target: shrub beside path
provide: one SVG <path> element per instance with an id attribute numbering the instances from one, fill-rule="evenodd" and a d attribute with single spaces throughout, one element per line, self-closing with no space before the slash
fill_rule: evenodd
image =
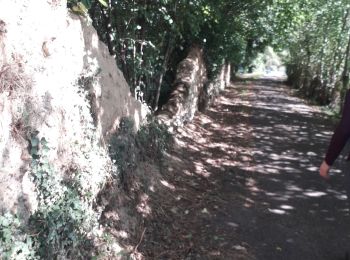
<path id="1" fill-rule="evenodd" d="M 185 126 L 176 136 L 176 144 L 163 161 L 161 167 L 162 178 L 149 194 L 148 205 L 153 213 L 145 221 L 146 229 L 137 249 L 148 259 L 226 259 L 293 260 L 297 259 L 320 260 L 345 259 L 346 251 L 350 251 L 350 219 L 344 184 L 344 170 L 349 167 L 343 159 L 339 159 L 333 171 L 332 180 L 327 183 L 318 177 L 318 168 L 322 160 L 335 124 L 323 114 L 318 108 L 307 105 L 304 101 L 291 95 L 289 89 L 277 81 L 266 79 L 252 80 L 246 79 L 234 83 L 217 99 L 216 104 L 204 113 L 198 113 L 192 123 Z"/>

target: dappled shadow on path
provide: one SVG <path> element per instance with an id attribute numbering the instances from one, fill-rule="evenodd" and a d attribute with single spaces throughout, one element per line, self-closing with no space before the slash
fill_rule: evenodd
<path id="1" fill-rule="evenodd" d="M 180 130 L 177 136 L 177 144 L 164 160 L 161 166 L 162 174 L 157 186 L 149 192 L 148 206 L 154 211 L 146 220 L 146 232 L 139 249 L 148 259 L 340 259 L 350 247 L 350 220 L 348 206 L 346 199 L 343 173 L 338 169 L 346 167 L 345 163 L 340 161 L 331 182 L 327 183 L 320 179 L 317 172 L 332 133 L 333 125 L 315 107 L 311 107 L 299 99 L 290 95 L 288 89 L 276 82 L 265 80 L 246 80 L 237 83 L 226 90 L 213 107 L 206 112 L 197 114 L 193 122 Z"/>

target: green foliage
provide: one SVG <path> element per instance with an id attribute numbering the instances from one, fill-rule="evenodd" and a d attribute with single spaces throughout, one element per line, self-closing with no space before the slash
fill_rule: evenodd
<path id="1" fill-rule="evenodd" d="M 269 47 L 266 47 L 263 53 L 259 53 L 256 57 L 252 62 L 251 65 L 255 68 L 255 72 L 260 73 L 265 73 L 266 71 L 270 71 L 278 69 L 282 64 L 281 58 L 279 56 L 272 48 L 273 47 L 267 46 Z"/>
<path id="2" fill-rule="evenodd" d="M 33 238 L 35 248 L 33 254 L 40 259 L 89 259 L 95 255 L 103 254 L 113 257 L 113 253 L 118 253 L 119 248 L 115 242 L 113 250 L 108 250 L 108 247 L 97 247 L 95 243 L 99 245 L 103 242 L 102 231 L 99 225 L 99 219 L 102 209 L 96 206 L 95 197 L 110 176 L 118 172 L 111 161 L 107 152 L 98 142 L 88 101 L 87 91 L 82 87 L 88 87 L 93 77 L 88 76 L 76 84 L 85 83 L 77 89 L 82 102 L 76 104 L 79 110 L 81 122 L 81 128 L 77 131 L 76 138 L 72 143 L 65 146 L 69 150 L 71 157 L 68 164 L 58 169 L 52 159 L 57 156 L 56 151 L 38 131 L 32 131 L 28 139 L 29 143 L 28 150 L 32 157 L 31 166 L 31 175 L 36 191 L 38 204 L 35 212 L 30 217 L 25 232 Z"/>
<path id="3" fill-rule="evenodd" d="M 8 260 L 32 260 L 37 259 L 36 254 L 36 248 L 35 237 L 34 239 L 29 235 L 26 232 L 21 224 L 19 219 L 15 215 L 8 213 L 0 216 L 0 255 L 1 259 Z"/>
<path id="4" fill-rule="evenodd" d="M 32 233 L 36 234 L 37 246 L 37 254 L 42 259 L 53 259 L 57 258 L 66 259 L 70 259 L 85 258 L 87 253 L 91 248 L 91 243 L 87 236 L 93 227 L 96 220 L 91 213 L 88 194 L 83 194 L 79 182 L 79 174 L 75 173 L 70 173 L 75 177 L 71 180 L 63 180 L 61 175 L 55 170 L 49 159 L 50 148 L 45 138 L 38 139 L 38 132 L 35 132 L 30 140 L 31 148 L 30 152 L 33 158 L 31 167 L 33 179 L 37 190 L 39 206 L 37 211 L 30 217 L 29 225 Z"/>
<path id="5" fill-rule="evenodd" d="M 61 196 L 58 200 L 52 201 L 52 206 L 48 207 L 43 207 L 31 217 L 30 224 L 34 232 L 38 232 L 38 237 L 37 238 L 40 245 L 38 253 L 42 259 L 51 259 L 56 257 L 71 258 L 84 258 L 92 245 L 91 241 L 87 238 L 88 226 L 86 222 L 87 214 L 81 201 L 82 199 L 80 195 L 73 189 L 68 188 Z"/>
<path id="6" fill-rule="evenodd" d="M 89 12 L 100 37 L 108 46 L 110 53 L 116 56 L 117 62 L 130 86 L 132 91 L 137 98 L 146 102 L 153 107 L 157 107 L 157 92 L 167 93 L 173 82 L 176 66 L 186 55 L 188 48 L 194 44 L 199 44 L 204 47 L 209 67 L 209 75 L 216 75 L 216 71 L 220 66 L 224 59 L 228 62 L 238 64 L 256 54 L 255 50 L 264 49 L 260 46 L 265 46 L 269 37 L 261 35 L 270 29 L 269 34 L 273 35 L 265 15 L 269 6 L 269 1 L 228 1 L 198 0 L 188 1 L 182 0 L 144 1 L 136 0 L 132 1 L 123 0 L 119 1 L 112 1 L 107 10 L 95 1 Z M 247 41 L 253 42 L 252 50 L 246 51 Z"/>
<path id="7" fill-rule="evenodd" d="M 154 108 L 157 107 L 159 92 L 166 94 L 171 88 L 177 64 L 186 54 L 188 48 L 193 44 L 199 44 L 204 47 L 207 61 L 209 78 L 214 75 L 224 61 L 249 68 L 258 54 L 263 52 L 266 46 L 271 45 L 278 51 L 287 50 L 290 54 L 286 61 L 294 74 L 290 74 L 295 86 L 299 88 L 307 95 L 324 103 L 329 101 L 337 81 L 341 80 L 342 75 L 349 75 L 347 48 L 350 29 L 350 8 L 348 2 L 344 0 L 329 1 L 303 0 L 254 0 L 250 1 L 234 0 L 205 0 L 181 1 L 173 0 L 151 1 L 129 0 L 112 1 L 108 4 L 97 0 L 73 1 L 69 4 L 83 5 L 90 15 L 101 39 L 107 44 L 111 54 L 115 55 L 118 64 L 130 86 L 135 97 L 146 102 Z"/>
<path id="8" fill-rule="evenodd" d="M 349 45 L 350 21 L 350 7 L 348 1 L 343 0 L 329 1 L 323 0 L 319 1 L 311 0 L 294 1 L 284 0 L 277 0 L 271 11 L 271 18 L 275 21 L 273 30 L 277 33 L 274 41 L 276 46 L 289 50 L 288 69 L 291 84 L 300 90 L 301 94 L 322 104 L 326 104 L 330 102 L 336 90 L 337 82 L 342 81 L 342 76 L 347 74 L 349 70 L 346 62 L 349 58 L 347 51 L 347 46 Z"/>
<path id="9" fill-rule="evenodd" d="M 173 141 L 172 136 L 169 132 L 166 126 L 159 123 L 150 117 L 148 123 L 142 126 L 136 134 L 134 131 L 134 122 L 128 118 L 123 118 L 120 123 L 120 125 L 117 133 L 111 137 L 109 148 L 110 155 L 112 159 L 118 167 L 120 174 L 121 183 L 127 185 L 128 179 L 137 166 L 140 161 L 150 160 L 155 161 L 160 160 L 163 154 L 171 145 Z"/>
<path id="10" fill-rule="evenodd" d="M 139 160 L 139 155 L 138 150 L 136 144 L 136 136 L 134 132 L 134 123 L 131 119 L 127 118 L 122 118 L 119 127 L 119 131 L 110 138 L 109 145 L 109 152 L 110 156 L 113 161 L 118 167 L 120 179 L 122 183 L 126 183 L 126 178 L 128 174 L 131 174 L 136 167 Z"/>
<path id="11" fill-rule="evenodd" d="M 138 132 L 136 138 L 137 144 L 142 153 L 144 157 L 153 158 L 161 158 L 164 152 L 165 152 L 172 146 L 173 142 L 173 138 L 166 125 L 160 123 L 154 119 L 150 118 L 147 124 L 143 125 Z"/>
<path id="12" fill-rule="evenodd" d="M 84 87 L 88 87 L 99 71 L 88 73 L 92 75 L 82 79 L 76 85 L 83 82 L 78 90 L 81 100 L 77 105 L 80 115 L 81 128 L 77 131 L 76 138 L 71 144 L 66 144 L 65 148 L 69 150 L 71 157 L 68 165 L 58 169 L 54 165 L 53 159 L 57 156 L 55 148 L 49 146 L 47 140 L 31 127 L 21 137 L 29 141 L 28 150 L 32 158 L 30 172 L 35 187 L 38 204 L 36 210 L 27 223 L 19 223 L 17 217 L 7 214 L 0 217 L 0 259 L 89 259 L 95 255 L 102 254 L 112 258 L 121 250 L 116 241 L 112 244 L 115 249 L 110 249 L 101 234 L 103 233 L 98 222 L 102 211 L 94 203 L 94 198 L 109 177 L 117 172 L 116 168 L 112 163 L 107 152 L 98 142 L 88 101 L 88 96 Z M 33 111 L 37 111 L 25 104 L 19 113 L 21 122 L 25 121 L 29 125 L 34 125 L 32 116 L 40 113 L 29 113 Z M 21 124 L 15 123 L 13 131 L 22 128 Z M 95 244 L 106 244 L 105 247 L 96 247 Z"/>
<path id="13" fill-rule="evenodd" d="M 31 145 L 30 153 L 33 159 L 31 167 L 32 171 L 32 175 L 39 194 L 38 193 L 39 204 L 48 207 L 52 206 L 62 195 L 63 191 L 60 190 L 60 179 L 49 160 L 48 155 L 50 149 L 47 142 L 45 138 L 41 138 L 40 141 L 37 136 L 39 132 L 35 132 L 32 136 L 30 141 Z"/>

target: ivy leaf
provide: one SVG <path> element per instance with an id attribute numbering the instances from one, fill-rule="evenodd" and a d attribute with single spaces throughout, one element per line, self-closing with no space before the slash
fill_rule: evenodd
<path id="1" fill-rule="evenodd" d="M 99 3 L 105 7 L 108 7 L 108 5 L 106 1 L 104 0 L 99 0 Z"/>
<path id="2" fill-rule="evenodd" d="M 1 219 L 0 220 L 0 224 L 2 227 L 6 227 L 10 225 L 10 223 L 8 219 L 7 218 L 3 218 Z"/>
<path id="3" fill-rule="evenodd" d="M 6 243 L 10 242 L 11 241 L 13 240 L 11 239 L 12 237 L 11 231 L 8 229 L 4 229 L 2 233 L 3 239 L 5 242 Z"/>
<path id="4" fill-rule="evenodd" d="M 46 139 L 44 138 L 46 137 L 42 137 L 40 143 L 44 146 L 46 146 L 48 143 Z"/>
<path id="5" fill-rule="evenodd" d="M 50 165 L 48 163 L 44 163 L 42 166 L 42 170 L 45 172 L 49 172 L 51 169 Z"/>
<path id="6" fill-rule="evenodd" d="M 37 147 L 33 146 L 35 147 L 32 147 L 30 154 L 33 156 L 34 155 L 39 155 L 39 151 Z"/>
<path id="7" fill-rule="evenodd" d="M 43 153 L 48 153 L 50 149 L 49 147 L 45 145 L 45 147 L 44 145 L 42 149 Z"/>
<path id="8" fill-rule="evenodd" d="M 36 137 L 32 137 L 30 141 L 31 141 L 32 148 L 33 147 L 38 147 L 39 143 L 39 139 Z"/>

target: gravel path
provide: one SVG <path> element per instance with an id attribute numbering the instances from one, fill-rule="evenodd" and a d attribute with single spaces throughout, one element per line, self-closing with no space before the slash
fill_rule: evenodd
<path id="1" fill-rule="evenodd" d="M 161 167 L 163 179 L 159 180 L 160 189 L 155 189 L 149 196 L 149 207 L 154 210 L 152 216 L 146 220 L 144 237 L 138 249 L 148 259 L 239 259 L 284 260 L 291 259 L 320 260 L 345 259 L 346 252 L 350 250 L 350 219 L 344 186 L 344 168 L 349 167 L 343 159 L 339 159 L 334 169 L 331 181 L 327 183 L 318 177 L 318 169 L 335 125 L 315 107 L 310 106 L 300 99 L 290 95 L 290 90 L 276 81 L 267 79 L 253 80 L 246 79 L 235 83 L 230 87 L 217 99 L 216 104 L 204 113 L 198 113 L 193 122 L 182 129 L 177 136 L 177 144 L 165 159 Z"/>

